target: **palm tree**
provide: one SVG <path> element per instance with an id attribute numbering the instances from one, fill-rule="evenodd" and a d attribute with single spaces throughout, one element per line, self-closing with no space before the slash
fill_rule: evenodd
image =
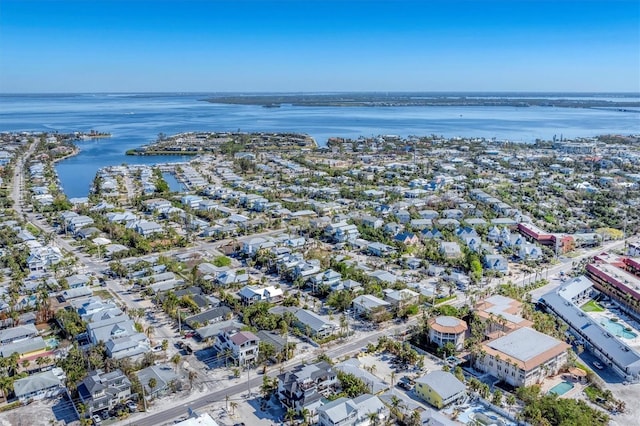
<path id="1" fill-rule="evenodd" d="M 234 416 L 235 414 L 235 409 L 237 408 L 238 404 L 237 402 L 233 401 L 231 401 L 230 404 L 229 403 L 232 412 L 231 415 Z"/>
<path id="2" fill-rule="evenodd" d="M 174 363 L 176 372 L 180 361 L 181 360 L 181 356 L 179 354 L 175 354 L 171 359 L 171 362 Z"/>
<path id="3" fill-rule="evenodd" d="M 150 338 L 151 334 L 155 331 L 154 327 L 150 325 L 146 328 L 145 333 L 148 338 Z"/>
<path id="4" fill-rule="evenodd" d="M 286 413 L 285 416 L 286 419 L 289 420 L 290 424 L 293 425 L 295 420 L 296 414 L 295 410 L 289 408 Z"/>
<path id="5" fill-rule="evenodd" d="M 188 374 L 188 377 L 191 389 L 193 387 L 193 383 L 194 381 L 198 376 L 196 371 L 192 370 L 190 370 Z"/>
<path id="6" fill-rule="evenodd" d="M 310 415 L 310 411 L 306 408 L 303 408 L 300 413 L 303 419 L 303 423 L 306 424 L 308 424 Z"/>
<path id="7" fill-rule="evenodd" d="M 376 412 L 371 412 L 367 415 L 369 422 L 369 424 L 373 426 L 377 426 L 379 424 L 379 420 L 378 413 Z"/>
<path id="8" fill-rule="evenodd" d="M 157 385 L 157 381 L 154 377 L 150 378 L 148 382 L 148 386 L 151 392 L 152 393 Z"/>

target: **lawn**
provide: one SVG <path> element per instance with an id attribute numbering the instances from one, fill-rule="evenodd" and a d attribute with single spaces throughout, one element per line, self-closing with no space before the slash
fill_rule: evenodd
<path id="1" fill-rule="evenodd" d="M 591 300 L 585 304 L 581 307 L 582 310 L 586 312 L 604 312 L 604 308 L 602 308 L 595 300 Z"/>

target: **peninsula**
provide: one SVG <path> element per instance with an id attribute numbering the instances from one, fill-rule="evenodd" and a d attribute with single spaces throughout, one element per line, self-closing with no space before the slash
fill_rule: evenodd
<path id="1" fill-rule="evenodd" d="M 267 133 L 263 132 L 255 133 L 233 132 L 190 132 L 167 136 L 161 132 L 155 142 L 127 151 L 126 155 L 196 155 L 204 153 L 235 153 L 245 150 L 266 152 L 300 150 L 310 150 L 315 149 L 317 145 L 314 139 L 310 135 L 295 133 Z"/>

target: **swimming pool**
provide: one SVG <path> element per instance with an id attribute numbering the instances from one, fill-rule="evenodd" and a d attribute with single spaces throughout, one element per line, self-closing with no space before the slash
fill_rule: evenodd
<path id="1" fill-rule="evenodd" d="M 51 337 L 45 340 L 46 344 L 47 347 L 50 348 L 54 349 L 58 347 L 59 346 L 59 342 L 57 338 L 53 337 Z"/>
<path id="2" fill-rule="evenodd" d="M 626 330 L 624 325 L 610 319 L 601 323 L 602 326 L 614 335 L 628 339 L 632 339 L 637 337 L 636 333 Z"/>
<path id="3" fill-rule="evenodd" d="M 573 384 L 569 382 L 563 381 L 551 388 L 548 393 L 551 394 L 555 394 L 559 396 L 563 395 L 575 387 L 574 386 Z"/>

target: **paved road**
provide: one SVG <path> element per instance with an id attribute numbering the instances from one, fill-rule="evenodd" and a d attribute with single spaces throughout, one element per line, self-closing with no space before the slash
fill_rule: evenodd
<path id="1" fill-rule="evenodd" d="M 548 268 L 545 272 L 545 277 L 557 275 L 561 272 L 570 272 L 573 266 L 573 263 L 577 263 L 583 259 L 591 257 L 603 252 L 618 249 L 624 247 L 625 241 L 623 240 L 611 242 L 602 246 L 597 247 L 587 251 L 577 257 L 569 258 L 565 261 Z M 537 274 L 529 274 L 514 283 L 520 286 L 535 281 L 536 276 L 539 280 L 542 276 L 541 272 Z"/>
<path id="2" fill-rule="evenodd" d="M 254 389 L 262 384 L 262 375 L 255 373 L 254 377 L 248 381 L 213 392 L 188 402 L 180 403 L 157 413 L 150 414 L 140 413 L 114 425 L 152 426 L 169 423 L 173 420 L 187 414 L 188 409 L 197 410 L 216 402 L 221 402 L 225 400 L 226 396 L 230 397 L 247 392 L 249 386 Z M 378 330 L 368 335 L 349 341 L 329 350 L 318 349 L 314 355 L 325 353 L 332 359 L 337 359 L 351 353 L 356 352 L 369 343 L 376 343 L 382 335 L 390 336 L 415 324 L 418 320 L 414 318 L 408 322 Z M 285 364 L 285 371 L 290 371 L 296 366 L 300 364 L 300 360 L 294 360 Z M 273 377 L 279 374 L 280 365 L 276 365 L 267 375 Z"/>

